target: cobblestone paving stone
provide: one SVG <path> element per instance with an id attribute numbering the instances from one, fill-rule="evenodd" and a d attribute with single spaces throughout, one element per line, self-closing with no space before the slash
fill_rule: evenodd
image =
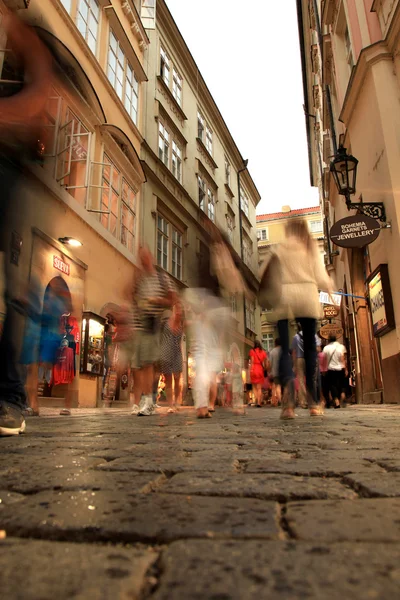
<path id="1" fill-rule="evenodd" d="M 56 410 L 46 409 L 41 417 L 28 419 L 26 436 L 0 439 L 0 596 L 8 599 L 153 600 L 341 599 L 390 598 L 400 594 L 400 407 L 366 406 L 326 412 L 324 419 L 310 419 L 306 411 L 298 410 L 298 418 L 291 422 L 280 422 L 277 409 L 249 410 L 244 418 L 219 409 L 211 420 L 197 421 L 191 408 L 169 416 L 164 408 L 150 418 L 137 418 L 122 410 L 74 410 L 72 417 L 59 417 Z"/>

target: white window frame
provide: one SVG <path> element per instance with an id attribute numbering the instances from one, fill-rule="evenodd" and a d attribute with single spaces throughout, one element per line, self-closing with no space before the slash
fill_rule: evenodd
<path id="1" fill-rule="evenodd" d="M 171 66 L 171 62 L 168 54 L 163 46 L 160 46 L 160 75 L 166 85 L 170 88 Z"/>
<path id="2" fill-rule="evenodd" d="M 132 186 L 123 175 L 122 180 L 121 203 L 120 230 L 120 242 L 130 251 L 134 253 L 135 249 L 136 231 L 136 209 L 137 193 L 133 186 Z M 124 184 L 133 192 L 134 198 L 133 207 L 124 199 Z M 123 222 L 123 214 L 125 208 L 126 214 L 132 218 L 133 222 L 133 230 L 131 231 Z M 132 239 L 132 248 L 130 248 L 130 244 L 128 242 L 129 239 Z M 125 232 L 127 230 L 126 238 L 124 238 Z"/>
<path id="3" fill-rule="evenodd" d="M 198 133 L 197 137 L 203 142 L 204 142 L 205 130 L 205 120 L 203 116 L 200 111 L 198 111 L 197 116 L 197 133 Z"/>
<path id="4" fill-rule="evenodd" d="M 68 190 L 88 188 L 89 183 L 90 161 L 91 145 L 92 133 L 86 127 L 76 114 L 67 106 L 66 114 L 72 117 L 60 126 L 57 133 L 57 148 L 55 166 L 55 177 L 57 182 Z M 63 181 L 71 175 L 73 162 L 85 162 L 85 168 L 84 183 L 81 185 L 68 185 Z M 87 138 L 87 144 L 86 159 L 79 158 L 73 159 L 73 147 L 80 144 L 80 138 Z M 64 154 L 68 154 L 67 168 L 59 174 L 58 169 L 59 162 Z M 66 141 L 61 150 L 60 147 L 63 141 L 62 134 L 69 126 L 72 130 L 66 134 Z M 83 133 L 81 130 L 81 125 L 85 130 Z"/>
<path id="5" fill-rule="evenodd" d="M 157 250 L 156 257 L 157 265 L 177 279 L 182 281 L 183 277 L 183 233 L 160 212 L 157 215 Z"/>
<path id="6" fill-rule="evenodd" d="M 210 127 L 206 124 L 205 141 L 205 145 L 207 149 L 211 156 L 213 153 L 213 132 Z"/>
<path id="7" fill-rule="evenodd" d="M 216 206 L 217 200 L 216 195 L 216 191 L 202 175 L 197 175 L 198 187 L 198 197 L 199 207 L 214 223 L 216 216 Z"/>
<path id="8" fill-rule="evenodd" d="M 257 240 L 262 242 L 269 241 L 269 232 L 268 228 L 257 229 Z"/>
<path id="9" fill-rule="evenodd" d="M 275 345 L 274 337 L 274 333 L 272 332 L 268 332 L 266 333 L 262 333 L 262 345 L 264 350 L 269 353 L 274 347 Z"/>
<path id="10" fill-rule="evenodd" d="M 345 49 L 346 57 L 346 61 L 351 71 L 354 66 L 354 59 L 353 55 L 352 44 L 348 24 L 346 24 L 343 36 L 344 40 Z"/>
<path id="11" fill-rule="evenodd" d="M 156 0 L 141 0 L 141 18 L 143 25 L 146 29 L 155 29 L 156 25 Z"/>
<path id="12" fill-rule="evenodd" d="M 182 159 L 183 153 L 182 148 L 175 139 L 172 139 L 171 165 L 172 173 L 177 180 L 182 184 Z"/>
<path id="13" fill-rule="evenodd" d="M 321 219 L 310 221 L 309 222 L 309 228 L 311 233 L 322 233 L 323 231 L 323 226 L 322 217 Z M 318 229 L 317 226 L 317 225 L 319 225 Z"/>
<path id="14" fill-rule="evenodd" d="M 174 66 L 172 72 L 173 73 L 172 86 L 172 93 L 175 99 L 179 106 L 183 105 L 182 104 L 183 79 L 180 75 L 178 71 Z"/>
<path id="15" fill-rule="evenodd" d="M 208 216 L 212 222 L 215 222 L 215 196 L 213 191 L 208 187 L 207 192 L 207 212 Z"/>
<path id="16" fill-rule="evenodd" d="M 77 0 L 76 9 L 76 25 L 79 31 L 85 40 L 88 46 L 95 56 L 96 55 L 98 46 L 101 14 L 101 7 L 98 0 Z M 83 5 L 87 6 L 88 16 L 86 22 L 81 11 Z M 96 23 L 96 30 L 94 35 L 91 29 L 91 21 Z M 92 9 L 94 4 L 97 5 L 98 12 L 97 13 L 97 19 Z M 94 40 L 94 47 L 93 49 L 89 42 L 89 33 Z M 79 18 L 85 25 L 83 33 L 79 26 Z"/>
<path id="17" fill-rule="evenodd" d="M 249 217 L 249 199 L 243 188 L 241 186 L 240 191 L 240 207 L 244 214 L 248 217 Z"/>
<path id="18" fill-rule="evenodd" d="M 252 266 L 252 259 L 253 253 L 252 242 L 248 235 L 243 231 L 242 247 L 243 249 L 243 260 L 247 266 L 251 268 Z"/>
<path id="19" fill-rule="evenodd" d="M 138 79 L 132 66 L 127 57 L 126 53 L 121 44 L 118 37 L 114 32 L 112 28 L 110 28 L 108 44 L 107 63 L 107 77 L 118 97 L 120 99 L 133 122 L 137 125 L 138 121 L 139 92 L 140 92 Z M 115 62 L 115 70 L 110 60 L 113 55 Z M 113 37 L 117 45 L 116 50 L 112 44 Z M 122 72 L 122 82 L 120 79 L 120 72 Z M 120 62 L 123 57 L 123 64 Z"/>
<path id="20" fill-rule="evenodd" d="M 204 179 L 199 175 L 197 176 L 198 182 L 198 197 L 199 207 L 204 213 L 206 210 L 206 200 L 207 202 L 206 195 L 206 184 Z"/>
<path id="21" fill-rule="evenodd" d="M 234 237 L 235 221 L 234 216 L 228 212 L 226 215 L 227 231 L 228 237 L 232 245 L 234 240 L 233 235 Z"/>
<path id="22" fill-rule="evenodd" d="M 158 127 L 158 155 L 160 160 L 169 168 L 170 164 L 170 134 L 163 121 L 159 120 Z"/>
<path id="23" fill-rule="evenodd" d="M 229 188 L 231 184 L 231 165 L 227 157 L 225 157 L 225 183 Z"/>
<path id="24" fill-rule="evenodd" d="M 255 303 L 246 299 L 245 302 L 246 324 L 246 328 L 255 333 L 255 309 L 256 311 Z"/>

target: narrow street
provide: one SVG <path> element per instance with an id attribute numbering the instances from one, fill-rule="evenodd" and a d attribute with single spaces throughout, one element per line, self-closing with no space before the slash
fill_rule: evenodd
<path id="1" fill-rule="evenodd" d="M 278 409 L 248 410 L 247 417 L 237 417 L 219 408 L 211 420 L 197 421 L 192 408 L 182 409 L 178 415 L 167 415 L 164 408 L 151 418 L 132 417 L 124 410 L 74 410 L 72 418 L 59 417 L 54 409 L 43 410 L 43 417 L 27 419 L 27 435 L 0 439 L 0 586 L 2 598 L 79 599 L 230 600 L 323 598 L 327 599 L 396 598 L 400 583 L 400 474 L 399 441 L 400 408 L 372 406 L 327 411 L 324 419 L 310 419 L 307 411 L 298 409 L 295 422 L 280 422 Z"/>

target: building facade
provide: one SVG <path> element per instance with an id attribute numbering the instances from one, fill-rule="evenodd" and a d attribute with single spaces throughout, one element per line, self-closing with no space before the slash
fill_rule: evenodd
<path id="1" fill-rule="evenodd" d="M 285 226 L 289 221 L 304 220 L 308 223 L 309 230 L 312 236 L 317 242 L 322 262 L 325 263 L 325 248 L 324 227 L 322 215 L 320 206 L 308 208 L 297 209 L 291 210 L 289 206 L 284 206 L 281 212 L 257 215 L 257 233 L 259 257 L 259 264 L 261 265 L 267 257 L 270 249 L 274 244 L 278 244 L 285 240 Z M 273 312 L 264 309 L 261 314 L 262 342 L 263 346 L 266 351 L 270 351 L 274 346 L 274 340 L 278 335 L 276 324 L 272 318 Z M 290 333 L 292 337 L 297 331 L 295 323 L 292 323 Z"/>
<path id="2" fill-rule="evenodd" d="M 143 233 L 150 246 L 154 248 L 158 266 L 168 272 L 178 288 L 199 286 L 199 269 L 210 264 L 210 224 L 216 225 L 229 241 L 245 275 L 246 281 L 254 299 L 248 300 L 238 296 L 227 298 L 232 309 L 232 320 L 228 336 L 227 359 L 237 358 L 243 366 L 254 339 L 261 329 L 259 311 L 256 299 L 258 285 L 257 262 L 256 209 L 260 196 L 243 159 L 205 82 L 164 0 L 158 0 L 157 6 L 156 28 L 147 32 L 150 42 L 145 54 L 148 79 L 146 94 L 142 150 L 141 157 L 147 180 L 143 187 Z"/>
<path id="3" fill-rule="evenodd" d="M 348 294 L 343 300 L 340 317 L 345 331 L 351 363 L 357 375 L 357 401 L 362 402 L 397 402 L 400 382 L 400 281 L 396 262 L 399 239 L 400 204 L 397 166 L 399 157 L 398 138 L 400 127 L 398 116 L 400 3 L 394 0 L 324 0 L 297 1 L 305 94 L 306 115 L 310 154 L 310 169 L 312 185 L 319 185 L 327 233 L 333 224 L 350 214 L 370 214 L 379 219 L 382 228 L 376 241 L 362 248 L 339 248 L 328 238 L 327 263 L 336 281 L 337 288 Z M 329 165 L 341 145 L 358 160 L 356 192 L 351 199 L 353 205 L 349 213 L 343 196 L 339 195 Z M 380 281 L 386 279 L 385 287 Z"/>
<path id="4" fill-rule="evenodd" d="M 67 396 L 75 406 L 95 406 L 100 404 L 103 384 L 106 315 L 124 301 L 124 294 L 132 282 L 139 244 L 146 243 L 154 253 L 159 269 L 164 269 L 180 288 L 195 284 L 199 261 L 207 259 L 209 239 L 202 219 L 210 219 L 230 236 L 238 256 L 242 256 L 242 239 L 246 240 L 245 269 L 250 287 L 257 293 L 255 211 L 259 195 L 228 130 L 165 4 L 157 2 L 150 0 L 35 0 L 20 2 L 0 0 L 0 13 L 5 7 L 26 9 L 19 14 L 34 27 L 56 57 L 58 79 L 48 103 L 41 161 L 31 167 L 24 189 L 24 220 L 19 219 L 21 210 L 17 196 L 6 261 L 16 273 L 14 295 L 22 294 L 27 285 L 35 285 L 42 308 L 54 290 L 61 295 L 64 303 L 60 342 L 72 335 L 74 352 L 74 373 L 70 380 L 50 384 L 44 371 L 39 371 L 39 388 L 42 404 L 63 405 Z M 248 345 L 260 327 L 255 302 L 245 307 L 241 298 L 232 299 L 232 336 L 231 349 L 243 359 Z M 0 86 L 18 85 L 18 74 L 13 70 L 9 52 L 0 53 Z M 118 380 L 116 397 L 126 402 L 130 390 Z M 241 169 L 242 213 L 238 209 L 237 171 Z M 71 247 L 69 238 L 80 240 L 82 247 Z M 162 63 L 162 52 L 168 52 L 168 58 Z M 20 342 L 25 334 L 21 322 Z M 4 34 L 1 48 L 7 48 Z M 171 62 L 167 79 L 167 60 Z"/>

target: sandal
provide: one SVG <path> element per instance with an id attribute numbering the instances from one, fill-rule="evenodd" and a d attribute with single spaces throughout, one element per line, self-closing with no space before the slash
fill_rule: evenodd
<path id="1" fill-rule="evenodd" d="M 281 413 L 280 418 L 280 419 L 285 420 L 294 419 L 295 417 L 295 413 L 293 408 L 284 408 Z"/>
<path id="2" fill-rule="evenodd" d="M 201 419 L 204 418 L 212 418 L 212 415 L 211 415 L 209 410 L 205 409 L 199 409 L 197 412 L 197 418 Z"/>
<path id="3" fill-rule="evenodd" d="M 322 408 L 318 406 L 316 406 L 311 408 L 310 409 L 310 416 L 313 417 L 323 416 L 324 413 L 323 412 Z"/>

